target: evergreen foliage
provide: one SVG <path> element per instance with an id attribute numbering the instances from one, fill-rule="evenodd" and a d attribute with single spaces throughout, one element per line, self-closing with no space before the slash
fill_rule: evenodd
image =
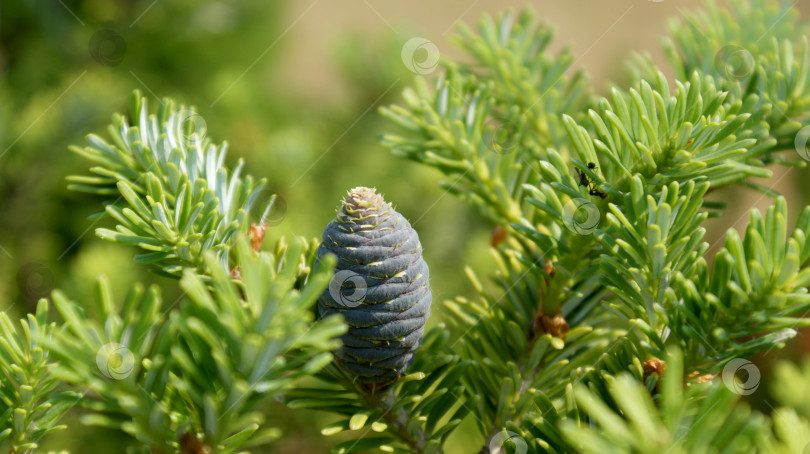
<path id="1" fill-rule="evenodd" d="M 773 163 L 804 167 L 807 149 L 798 147 L 810 110 L 807 25 L 789 3 L 731 0 L 726 7 L 712 3 L 672 26 L 664 45 L 676 77 L 669 81 L 646 55 L 636 54 L 630 64 L 634 79 L 629 87 L 613 87 L 605 99 L 591 94 L 584 71 L 564 76 L 575 58 L 569 50 L 551 53 L 552 30 L 527 11 L 482 17 L 475 31 L 462 25 L 455 42 L 469 55 L 464 62 L 444 61 L 444 72 L 432 82 L 420 77 L 404 94 L 404 104 L 381 111 L 396 129 L 381 140 L 397 155 L 437 169 L 452 179 L 441 186 L 476 208 L 494 225 L 491 279 L 483 282 L 471 267 L 465 267 L 474 296 L 459 296 L 443 303 L 449 319 L 426 330 L 409 366 L 378 372 L 376 358 L 363 357 L 346 368 L 347 336 L 358 332 L 356 313 L 316 318 L 315 303 L 334 301 L 335 270 L 379 270 L 386 281 L 400 252 L 377 249 L 366 251 L 347 241 L 280 240 L 271 253 L 260 250 L 273 200 L 254 218 L 264 182 L 241 176 L 242 161 L 231 170 L 223 164 L 226 146 L 210 142 L 191 110 L 165 99 L 151 116 L 138 92 L 133 97 L 132 120 L 114 116 L 109 142 L 91 134 L 86 147 L 73 150 L 95 163 L 90 176 L 70 177 L 71 188 L 108 197 L 105 212 L 118 224 L 115 230 L 97 229 L 99 237 L 142 248 L 135 260 L 179 281 L 184 298 L 166 305 L 156 287 L 134 286 L 123 302 L 115 302 L 106 279 L 99 280 L 95 306 L 77 303 L 59 290 L 50 297 L 62 320 L 49 324 L 45 299 L 17 331 L 4 313 L 0 317 L 0 439 L 14 452 L 32 449 L 73 403 L 88 410 L 82 421 L 127 432 L 135 439 L 131 453 L 230 453 L 269 443 L 283 435 L 263 417 L 277 399 L 292 409 L 320 410 L 337 418 L 320 431 L 324 436 L 343 435 L 332 452 L 444 452 L 455 430 L 467 420 L 476 430 L 482 453 L 798 453 L 810 447 L 810 365 L 781 365 L 771 383 L 779 406 L 765 415 L 739 400 L 759 387 L 759 369 L 747 359 L 760 351 L 781 348 L 809 321 L 810 206 L 801 211 L 789 229 L 787 200 L 751 178 L 770 177 Z M 706 219 L 724 215 L 724 204 L 705 200 L 711 190 L 745 184 L 773 197 L 764 215 L 753 208 L 744 235 L 731 228 L 717 253 L 704 240 Z M 401 296 L 389 292 L 360 310 L 372 330 L 403 326 L 403 319 L 367 306 L 394 303 Z M 417 237 L 403 217 L 401 226 L 377 223 L 362 205 L 351 207 L 371 237 L 384 229 L 405 233 L 394 249 Z M 400 332 L 373 353 L 388 355 L 405 340 Z M 422 259 L 420 247 L 405 255 Z M 340 232 L 331 224 L 323 238 Z"/>
<path id="2" fill-rule="evenodd" d="M 265 419 L 261 410 L 266 403 L 290 389 L 302 378 L 314 374 L 331 361 L 331 350 L 340 345 L 334 338 L 346 330 L 340 319 L 327 319 L 313 324 L 312 306 L 328 283 L 334 262 L 327 260 L 311 274 L 301 291 L 294 288 L 300 269 L 302 243 L 296 242 L 281 255 L 253 252 L 245 239 L 236 245 L 241 280 L 234 281 L 212 250 L 205 259 L 210 281 L 187 269 L 179 283 L 188 296 L 182 303 L 162 309 L 158 289 L 135 286 L 122 304 L 112 301 L 110 289 L 102 279 L 98 285 L 95 316 L 91 318 L 79 304 L 58 292 L 52 297 L 67 326 L 52 339 L 41 339 L 61 362 L 54 375 L 73 385 L 91 392 L 81 403 L 94 412 L 84 417 L 85 423 L 124 430 L 148 448 L 135 452 L 203 452 L 204 447 L 225 454 L 273 440 L 280 435 L 275 427 L 260 428 Z"/>
<path id="3" fill-rule="evenodd" d="M 179 276 L 184 268 L 202 270 L 204 257 L 207 251 L 214 251 L 225 266 L 229 264 L 228 254 L 239 236 L 248 233 L 250 215 L 265 182 L 256 182 L 249 176 L 242 178 L 243 161 L 239 160 L 232 171 L 224 167 L 228 143 L 215 144 L 207 137 L 205 121 L 193 109 L 175 105 L 171 99 L 163 99 L 156 114 L 149 114 L 146 101 L 136 90 L 132 98 L 132 126 L 126 117 L 116 114 L 108 130 L 112 144 L 93 134 L 87 137 L 88 147 L 72 146 L 71 150 L 97 164 L 90 169 L 92 176 L 71 176 L 69 189 L 118 197 L 105 206 L 105 211 L 119 223 L 115 230 L 97 229 L 98 237 L 112 241 L 135 245 L 147 251 L 135 257 L 137 263 L 157 265 L 162 273 Z M 272 197 L 258 221 L 262 224 L 276 199 Z"/>
<path id="4" fill-rule="evenodd" d="M 63 414 L 78 401 L 75 393 L 58 389 L 60 381 L 49 372 L 55 364 L 49 350 L 37 339 L 51 336 L 56 328 L 56 324 L 48 321 L 49 306 L 45 300 L 39 302 L 36 313 L 27 315 L 27 319 L 20 321 L 20 328 L 16 328 L 6 313 L 0 313 L 0 367 L 3 376 L 0 382 L 0 443 L 6 443 L 12 452 L 24 452 L 37 449 L 39 440 L 46 435 L 67 427 L 58 423 Z"/>

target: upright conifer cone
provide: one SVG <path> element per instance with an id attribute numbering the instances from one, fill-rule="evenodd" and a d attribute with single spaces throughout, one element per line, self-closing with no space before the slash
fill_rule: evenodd
<path id="1" fill-rule="evenodd" d="M 354 376 L 360 384 L 382 387 L 394 382 L 408 367 L 421 340 L 429 313 L 432 296 L 430 291 L 428 267 L 422 257 L 422 249 L 416 232 L 405 218 L 394 210 L 374 189 L 359 187 L 350 191 L 338 210 L 336 218 L 329 223 L 323 233 L 323 240 L 318 250 L 319 259 L 329 252 L 338 258 L 336 273 L 328 289 L 319 297 L 318 304 L 321 317 L 336 313 L 342 314 L 350 328 L 342 337 L 343 345 L 336 353 L 338 364 Z"/>

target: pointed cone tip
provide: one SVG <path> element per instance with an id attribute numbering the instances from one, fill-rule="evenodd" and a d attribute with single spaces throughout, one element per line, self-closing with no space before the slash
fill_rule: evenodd
<path id="1" fill-rule="evenodd" d="M 353 208 L 379 208 L 384 204 L 384 200 L 381 195 L 376 193 L 376 188 L 361 187 L 360 186 L 350 190 L 344 202 L 344 206 L 350 206 Z"/>

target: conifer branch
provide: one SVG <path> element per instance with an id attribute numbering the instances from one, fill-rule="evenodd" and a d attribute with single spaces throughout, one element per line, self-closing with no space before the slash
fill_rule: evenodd
<path id="1" fill-rule="evenodd" d="M 135 90 L 132 97 L 132 120 L 116 114 L 108 130 L 111 143 L 94 134 L 87 136 L 87 147 L 72 146 L 71 150 L 97 164 L 89 170 L 94 175 L 68 177 L 70 189 L 117 198 L 108 202 L 104 211 L 118 223 L 115 230 L 100 228 L 95 231 L 103 239 L 136 246 L 146 251 L 134 257 L 137 263 L 157 266 L 156 271 L 178 279 L 186 268 L 198 271 L 204 270 L 204 256 L 212 250 L 225 269 L 232 269 L 230 253 L 238 237 L 248 234 L 252 219 L 262 227 L 276 200 L 275 196 L 270 199 L 260 216 L 255 217 L 254 210 L 265 184 L 264 180 L 254 181 L 251 176 L 242 177 L 243 161 L 239 160 L 232 171 L 225 167 L 227 143 L 214 144 L 208 136 L 206 122 L 194 109 L 176 105 L 172 99 L 164 99 L 155 114 L 149 114 L 146 99 Z M 253 238 L 264 238 L 264 229 Z"/>
<path id="2" fill-rule="evenodd" d="M 78 397 L 76 393 L 62 389 L 61 384 L 49 371 L 55 364 L 48 349 L 44 347 L 38 338 L 53 336 L 57 324 L 48 321 L 49 307 L 46 300 L 41 300 L 37 306 L 36 313 L 28 315 L 26 319 L 20 321 L 20 327 L 16 329 L 6 312 L 0 312 L 0 387 L 0 443 L 6 444 L 12 453 L 22 453 L 37 449 L 41 438 L 51 433 L 65 429 L 66 425 L 58 424 L 64 413 L 76 404 Z"/>

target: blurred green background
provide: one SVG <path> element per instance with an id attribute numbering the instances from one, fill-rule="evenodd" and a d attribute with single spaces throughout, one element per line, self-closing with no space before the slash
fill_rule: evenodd
<path id="1" fill-rule="evenodd" d="M 373 0 L 225 1 L 155 0 L 110 2 L 101 0 L 4 0 L 0 5 L 0 306 L 19 316 L 32 309 L 36 301 L 58 287 L 78 301 L 89 300 L 94 276 L 107 273 L 120 296 L 136 280 L 160 284 L 167 303 L 181 297 L 175 283 L 153 275 L 131 262 L 135 250 L 98 240 L 93 229 L 112 226 L 108 218 L 87 219 L 102 209 L 99 199 L 65 190 L 65 176 L 85 172 L 89 164 L 66 150 L 90 132 L 103 133 L 113 111 L 127 113 L 130 92 L 139 88 L 155 107 L 164 95 L 197 107 L 211 139 L 230 142 L 229 164 L 244 157 L 248 174 L 269 179 L 268 191 L 279 194 L 286 208 L 277 214 L 266 245 L 281 235 L 319 236 L 345 191 L 359 185 L 376 187 L 415 225 L 431 268 L 434 308 L 430 324 L 442 321 L 441 300 L 470 293 L 463 270 L 465 264 L 486 276 L 490 225 L 436 185 L 439 173 L 395 158 L 378 144 L 378 137 L 391 127 L 376 113 L 379 106 L 396 103 L 415 75 L 401 62 L 401 45 L 418 35 L 434 42 L 444 57 L 461 57 L 449 42 L 455 22 L 473 23 L 481 13 L 523 6 L 525 2 L 494 0 L 461 0 L 396 2 Z M 597 93 L 604 93 L 609 81 L 626 82 L 623 63 L 632 50 L 649 50 L 662 62 L 656 39 L 664 34 L 666 21 L 699 4 L 697 0 L 677 1 L 580 0 L 576 2 L 531 2 L 539 16 L 555 25 L 559 34 L 553 48 L 573 44 L 578 66 L 587 67 Z M 327 452 L 333 441 L 318 434 L 330 416 L 288 411 L 279 405 L 268 410 L 268 419 L 284 428 L 286 437 L 266 452 Z M 81 427 L 74 411 L 65 420 L 72 428 L 46 439 L 47 448 L 82 452 L 89 444 L 101 452 L 120 452 L 129 440 L 119 434 Z M 711 221 L 710 244 L 731 226 L 744 227 L 750 206 L 766 207 L 772 201 L 746 189 L 734 189 L 715 196 L 732 202 L 727 217 Z M 787 194 L 793 206 L 809 202 L 797 172 L 776 170 L 776 189 Z M 450 440 L 455 452 L 473 452 L 481 442 L 462 430 Z M 808 335 L 803 335 L 784 352 L 770 354 L 763 362 L 808 349 Z"/>

